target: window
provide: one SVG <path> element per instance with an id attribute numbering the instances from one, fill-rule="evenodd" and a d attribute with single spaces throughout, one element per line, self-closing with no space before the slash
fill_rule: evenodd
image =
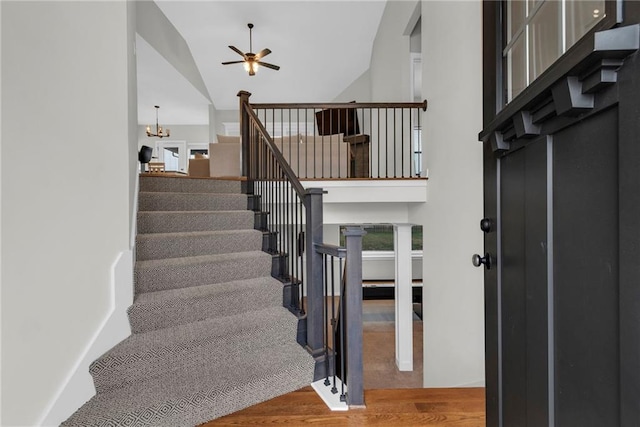
<path id="1" fill-rule="evenodd" d="M 502 53 L 506 74 L 506 103 L 510 102 L 538 77 L 583 36 L 605 17 L 605 0 L 513 0 L 504 2 L 506 19 L 504 32 L 505 38 L 505 46 Z"/>
<path id="2" fill-rule="evenodd" d="M 375 225 L 367 225 L 363 226 L 367 234 L 364 235 L 362 243 L 363 247 L 363 251 L 394 251 L 394 229 L 393 225 L 383 224 L 377 224 Z M 423 239 L 422 226 L 412 226 L 412 250 L 422 250 L 422 243 Z M 345 246 L 345 238 L 342 232 L 345 228 L 345 226 L 340 226 L 340 246 Z"/>
<path id="3" fill-rule="evenodd" d="M 202 149 L 189 149 L 189 159 L 193 159 L 197 157 L 197 156 L 204 157 L 208 157 L 208 148 L 204 148 Z"/>

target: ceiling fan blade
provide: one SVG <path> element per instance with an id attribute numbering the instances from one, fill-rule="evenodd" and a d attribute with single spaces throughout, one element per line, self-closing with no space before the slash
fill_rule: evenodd
<path id="1" fill-rule="evenodd" d="M 246 61 L 229 61 L 227 62 L 222 62 L 222 65 L 227 65 L 234 64 L 243 63 Z"/>
<path id="2" fill-rule="evenodd" d="M 279 70 L 280 68 L 279 66 L 263 62 L 259 61 L 259 65 L 262 66 L 276 70 Z"/>
<path id="3" fill-rule="evenodd" d="M 271 53 L 271 50 L 267 48 L 266 48 L 262 50 L 257 54 L 255 56 L 256 59 L 259 59 L 265 56 L 266 56 Z"/>
<path id="4" fill-rule="evenodd" d="M 234 46 L 230 46 L 232 45 L 228 46 L 228 47 L 240 55 L 244 58 L 246 58 L 246 55 L 244 53 Z"/>

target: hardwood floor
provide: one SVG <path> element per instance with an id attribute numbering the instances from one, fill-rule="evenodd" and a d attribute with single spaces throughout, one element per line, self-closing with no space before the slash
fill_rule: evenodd
<path id="1" fill-rule="evenodd" d="M 395 365 L 394 300 L 368 300 L 363 303 L 363 333 L 365 404 L 367 408 L 350 410 L 346 412 L 332 412 L 312 388 L 308 387 L 251 407 L 202 425 L 206 427 L 231 426 L 304 426 L 308 425 L 325 426 L 436 426 L 479 427 L 485 425 L 485 403 L 484 388 L 465 388 L 429 389 L 421 388 L 423 375 L 422 322 L 416 316 L 413 323 L 414 337 L 414 372 L 399 372 Z"/>
<path id="2" fill-rule="evenodd" d="M 395 355 L 395 327 L 394 300 L 365 300 L 363 304 L 363 351 L 364 389 L 421 388 L 423 384 L 423 328 L 422 321 L 414 315 L 413 328 L 413 371 L 399 371 L 396 366 Z"/>
<path id="3" fill-rule="evenodd" d="M 302 389 L 204 424 L 203 427 L 235 426 L 301 426 L 305 425 L 330 426 L 434 426 L 476 427 L 485 426 L 485 409 L 484 388 L 414 389 L 378 389 L 365 391 L 366 408 L 354 409 L 344 412 L 330 410 L 310 386 Z"/>

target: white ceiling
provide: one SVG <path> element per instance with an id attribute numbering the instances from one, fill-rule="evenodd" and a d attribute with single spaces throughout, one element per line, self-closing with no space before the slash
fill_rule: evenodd
<path id="1" fill-rule="evenodd" d="M 332 100 L 369 68 L 373 43 L 386 2 L 382 0 L 338 1 L 273 1 L 269 0 L 255 1 L 195 1 L 155 0 L 159 7 L 187 42 L 217 110 L 238 109 L 237 93 L 241 90 L 252 92 L 252 102 L 327 102 Z M 154 105 L 160 105 L 160 122 L 167 124 L 207 124 L 209 101 L 201 94 L 146 42 L 138 35 L 137 44 L 139 124 L 155 123 Z M 263 61 L 281 66 L 279 72 L 262 67 L 255 76 L 248 76 L 241 64 L 222 66 L 221 62 L 242 59 L 227 46 L 232 44 L 244 52 L 249 52 L 249 22 L 253 23 L 253 53 L 267 47 L 273 51 Z"/>

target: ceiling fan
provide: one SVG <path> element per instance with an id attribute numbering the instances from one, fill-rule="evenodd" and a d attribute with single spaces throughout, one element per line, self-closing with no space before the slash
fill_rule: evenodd
<path id="1" fill-rule="evenodd" d="M 249 22 L 248 26 L 250 33 L 250 50 L 248 53 L 244 53 L 233 45 L 228 47 L 243 57 L 243 61 L 231 61 L 221 63 L 225 65 L 244 63 L 244 67 L 250 76 L 254 76 L 260 65 L 275 70 L 280 70 L 279 66 L 267 63 L 261 61 L 261 59 L 271 53 L 271 49 L 265 48 L 256 54 L 252 53 L 252 32 L 253 24 Z"/>

